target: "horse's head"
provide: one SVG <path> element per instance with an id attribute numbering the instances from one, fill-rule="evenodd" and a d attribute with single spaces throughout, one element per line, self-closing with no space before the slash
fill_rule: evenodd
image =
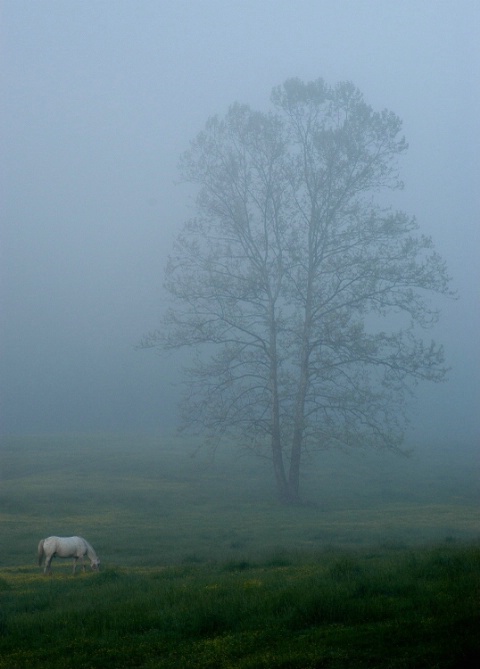
<path id="1" fill-rule="evenodd" d="M 100 560 L 97 558 L 91 560 L 91 566 L 92 570 L 97 571 L 99 570 L 100 564 Z"/>

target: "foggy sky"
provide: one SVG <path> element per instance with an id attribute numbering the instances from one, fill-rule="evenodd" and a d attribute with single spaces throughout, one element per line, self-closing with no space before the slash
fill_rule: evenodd
<path id="1" fill-rule="evenodd" d="M 438 251 L 447 261 L 459 301 L 438 300 L 444 317 L 428 336 L 444 342 L 451 370 L 448 383 L 420 385 L 411 427 L 413 438 L 478 440 L 480 433 L 479 185 L 480 91 L 480 4 L 475 0 L 440 1 L 326 0 L 179 0 L 84 0 L 80 2 L 3 0 L 0 11 L 1 178 L 0 231 L 0 353 L 1 431 L 5 433 L 162 430 L 172 427 L 178 362 L 135 349 L 143 334 L 157 327 L 164 304 L 162 285 L 165 261 L 176 231 L 192 213 L 189 188 L 178 183 L 177 160 L 210 115 L 223 114 L 234 100 L 267 110 L 271 88 L 294 76 L 306 81 L 322 77 L 330 84 L 351 79 L 375 109 L 389 108 L 401 117 L 410 149 L 399 167 L 407 188 L 391 196 L 392 205 L 417 216 L 422 231 L 433 236 Z"/>

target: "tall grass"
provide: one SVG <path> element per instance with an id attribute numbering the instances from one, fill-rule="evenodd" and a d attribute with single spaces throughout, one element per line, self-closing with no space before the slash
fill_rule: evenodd
<path id="1" fill-rule="evenodd" d="M 0 552 L 0 669 L 48 668 L 150 668 L 311 669 L 326 667 L 454 668 L 479 658 L 480 555 L 476 474 L 472 467 L 450 467 L 446 487 L 440 464 L 324 454 L 323 466 L 307 473 L 304 486 L 311 503 L 304 507 L 287 508 L 276 504 L 268 470 L 252 459 L 222 455 L 212 462 L 205 454 L 192 457 L 195 447 L 172 438 L 89 437 L 4 439 L 0 461 L 0 519 L 3 525 Z M 53 577 L 44 577 L 35 562 L 38 539 L 51 534 L 84 534 L 102 558 L 102 573 L 71 575 L 71 562 L 53 561 Z"/>
<path id="2" fill-rule="evenodd" d="M 271 562 L 242 564 L 236 569 L 229 565 L 177 566 L 164 569 L 127 570 L 109 569 L 98 575 L 44 578 L 6 569 L 2 579 L 2 621 L 0 641 L 0 668 L 11 669 L 42 666 L 59 667 L 154 667 L 176 669 L 211 667 L 414 667 L 454 667 L 463 659 L 480 657 L 478 639 L 480 580 L 480 548 L 449 546 L 425 550 L 417 549 L 382 555 L 328 552 L 307 557 L 291 556 L 288 565 L 272 566 Z"/>

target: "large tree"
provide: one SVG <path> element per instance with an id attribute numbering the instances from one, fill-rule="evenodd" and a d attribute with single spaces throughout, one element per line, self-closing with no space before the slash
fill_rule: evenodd
<path id="1" fill-rule="evenodd" d="M 171 349 L 186 347 L 197 352 L 188 370 L 183 419 L 210 437 L 236 439 L 242 445 L 271 458 L 280 500 L 289 503 L 298 502 L 302 456 L 308 451 L 339 446 L 401 447 L 406 394 L 418 380 L 440 381 L 445 375 L 443 348 L 421 341 L 421 330 L 432 325 L 439 315 L 427 300 L 431 293 L 448 294 L 448 278 L 444 263 L 435 252 L 430 239 L 418 234 L 415 218 L 376 203 L 374 196 L 385 189 L 398 189 L 397 157 L 407 149 L 399 118 L 389 111 L 374 112 L 351 82 L 329 87 L 321 79 L 308 84 L 292 78 L 272 91 L 272 111 L 263 113 L 235 103 L 223 118 L 212 117 L 181 159 L 182 178 L 197 185 L 196 217 L 185 224 L 175 244 L 166 272 L 166 288 L 174 300 L 159 329 L 146 337 L 142 345 Z"/>

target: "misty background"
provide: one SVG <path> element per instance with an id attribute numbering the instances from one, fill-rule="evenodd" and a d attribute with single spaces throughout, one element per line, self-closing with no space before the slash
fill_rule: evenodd
<path id="1" fill-rule="evenodd" d="M 173 429 L 182 360 L 135 349 L 144 334 L 157 327 L 166 302 L 162 287 L 166 259 L 182 222 L 194 214 L 191 188 L 178 182 L 177 161 L 211 114 L 223 115 L 234 100 L 267 110 L 271 89 L 291 76 L 307 81 L 321 77 L 329 84 L 351 79 L 375 110 L 389 108 L 402 119 L 409 149 L 399 166 L 406 189 L 388 196 L 388 203 L 417 216 L 422 232 L 433 237 L 437 250 L 446 259 L 459 300 L 438 300 L 442 321 L 424 336 L 444 342 L 450 371 L 448 383 L 420 385 L 411 408 L 410 442 L 478 445 L 480 434 L 480 256 L 480 145 L 480 5 L 476 0 L 438 1 L 326 0 L 176 0 L 85 0 L 81 2 L 4 0 L 0 6 L 1 201 L 0 206 L 0 431 L 7 434 L 105 431 L 118 432 L 155 432 Z"/>

